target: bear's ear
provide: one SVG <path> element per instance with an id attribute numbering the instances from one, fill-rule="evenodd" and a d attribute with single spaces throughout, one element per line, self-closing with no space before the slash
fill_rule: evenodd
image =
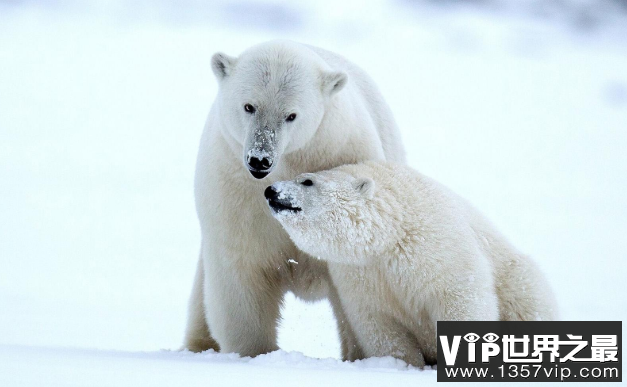
<path id="1" fill-rule="evenodd" d="M 322 89 L 325 94 L 331 96 L 340 91 L 345 86 L 348 81 L 348 76 L 346 73 L 339 71 L 335 72 L 326 72 L 322 74 Z"/>
<path id="2" fill-rule="evenodd" d="M 217 79 L 220 81 L 226 77 L 226 76 L 230 75 L 236 63 L 237 59 L 233 57 L 227 55 L 223 53 L 218 52 L 213 55 L 211 61 L 212 69 Z"/>
<path id="3" fill-rule="evenodd" d="M 366 177 L 364 178 L 360 178 L 354 181 L 353 186 L 360 194 L 370 199 L 374 196 L 375 186 L 375 182 L 371 179 Z"/>

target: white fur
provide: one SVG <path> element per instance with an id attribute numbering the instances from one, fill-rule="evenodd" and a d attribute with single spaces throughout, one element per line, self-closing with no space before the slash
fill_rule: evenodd
<path id="1" fill-rule="evenodd" d="M 277 349 L 276 330 L 283 293 L 290 290 L 303 299 L 312 300 L 329 297 L 338 320 L 344 358 L 351 359 L 361 356 L 342 310 L 325 262 L 310 257 L 297 249 L 277 221 L 271 216 L 263 196 L 264 188 L 277 181 L 291 178 L 300 173 L 329 169 L 340 165 L 374 159 L 404 162 L 404 153 L 399 133 L 390 111 L 371 79 L 361 70 L 340 56 L 321 49 L 285 41 L 276 41 L 255 46 L 236 58 L 216 53 L 211 64 L 219 82 L 219 93 L 210 112 L 201 141 L 196 170 L 195 195 L 202 236 L 199 270 L 205 274 L 197 276 L 192 292 L 185 347 L 197 351 L 212 348 L 252 356 Z M 272 172 L 262 180 L 253 179 L 246 167 L 249 157 L 272 158 Z M 245 103 L 257 107 L 254 115 L 243 110 Z M 298 114 L 294 122 L 287 122 L 286 117 L 292 113 Z"/>
<path id="2" fill-rule="evenodd" d="M 380 162 L 368 162 L 363 164 L 341 166 L 333 170 L 299 176 L 295 180 L 276 183 L 273 187 L 281 192 L 283 201 L 301 209 L 299 212 L 272 211 L 300 249 L 328 261 L 333 281 L 337 286 L 342 304 L 365 356 L 395 356 L 417 366 L 436 362 L 436 321 L 444 320 L 551 320 L 556 318 L 557 311 L 550 287 L 534 263 L 515 249 L 468 203 L 438 183 L 405 166 Z M 306 187 L 301 183 L 308 178 L 314 183 Z"/>

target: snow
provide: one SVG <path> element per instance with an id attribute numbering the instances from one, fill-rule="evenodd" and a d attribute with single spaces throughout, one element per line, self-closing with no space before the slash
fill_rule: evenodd
<path id="1" fill-rule="evenodd" d="M 254 358 L 240 358 L 234 354 L 218 354 L 211 351 L 200 354 L 164 351 L 154 352 L 129 352 L 58 348 L 43 348 L 16 346 L 0 346 L 0 386 L 37 386 L 44 380 L 46 386 L 65 386 L 70 385 L 95 387 L 104 386 L 205 386 L 223 382 L 230 386 L 250 386 L 252 381 L 256 385 L 291 385 L 308 386 L 356 384 L 366 386 L 379 386 L 382 379 L 402 385 L 413 383 L 417 377 L 426 382 L 436 382 L 436 371 L 409 368 L 401 361 L 390 357 L 369 359 L 352 363 L 331 359 L 314 359 L 295 352 L 279 351 Z"/>
<path id="2" fill-rule="evenodd" d="M 316 45 L 341 53 L 363 67 L 377 82 L 397 117 L 412 166 L 452 188 L 482 210 L 520 249 L 535 257 L 554 287 L 565 320 L 626 320 L 627 314 L 625 291 L 627 235 L 627 151 L 627 26 L 625 13 L 614 1 L 520 1 L 448 2 L 440 6 L 428 1 L 314 1 L 252 0 L 208 3 L 192 1 L 112 2 L 90 1 L 0 3 L 0 277 L 0 385 L 56 384 L 61 385 L 162 385 L 226 382 L 238 384 L 271 380 L 281 383 L 434 383 L 435 371 L 410 370 L 390 359 L 375 359 L 355 364 L 337 362 L 339 343 L 328 303 L 305 304 L 287 295 L 279 336 L 280 352 L 250 360 L 231 355 L 160 352 L 180 347 L 200 238 L 193 204 L 193 172 L 199 136 L 217 87 L 209 61 L 215 50 L 235 55 L 255 43 L 276 38 L 287 38 Z"/>

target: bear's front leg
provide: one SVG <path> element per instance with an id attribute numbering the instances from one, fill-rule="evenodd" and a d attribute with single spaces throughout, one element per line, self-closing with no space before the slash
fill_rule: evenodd
<path id="1" fill-rule="evenodd" d="M 215 351 L 219 351 L 220 347 L 211 335 L 206 320 L 204 301 L 204 277 L 205 275 L 202 254 L 201 252 L 196 269 L 195 277 L 188 305 L 188 316 L 183 347 L 182 349 L 187 349 L 193 352 L 202 352 L 211 349 Z"/>
<path id="2" fill-rule="evenodd" d="M 343 361 L 352 361 L 364 359 L 365 357 L 363 350 L 360 345 L 349 319 L 344 310 L 340 297 L 334 284 L 330 280 L 329 285 L 329 295 L 328 297 L 333 310 L 336 321 L 341 347 L 341 355 Z"/>
<path id="3" fill-rule="evenodd" d="M 380 357 L 391 356 L 404 361 L 410 365 L 421 368 L 425 367 L 425 359 L 415 336 L 392 317 L 378 313 L 366 313 L 358 315 L 354 315 L 351 321 L 353 323 L 357 337 L 366 356 L 371 357 Z"/>
<path id="4" fill-rule="evenodd" d="M 255 356 L 277 350 L 277 327 L 280 311 L 280 305 L 283 294 L 276 273 L 260 264 L 259 257 L 244 256 L 225 245 L 219 249 L 203 247 L 203 257 L 205 269 L 205 312 L 211 333 L 220 346 L 221 352 L 228 353 L 237 353 L 241 356 Z"/>

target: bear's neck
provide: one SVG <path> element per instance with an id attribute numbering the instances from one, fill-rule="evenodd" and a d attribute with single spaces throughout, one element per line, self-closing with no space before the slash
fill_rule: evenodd
<path id="1" fill-rule="evenodd" d="M 375 129 L 356 122 L 348 122 L 340 121 L 336 114 L 327 113 L 314 137 L 304 148 L 284 156 L 286 166 L 292 170 L 292 176 L 300 173 L 309 172 L 316 172 L 335 168 L 342 165 L 353 164 L 370 160 L 385 160 L 383 149 L 377 134 L 367 133 Z M 371 141 L 375 137 L 378 141 Z"/>

